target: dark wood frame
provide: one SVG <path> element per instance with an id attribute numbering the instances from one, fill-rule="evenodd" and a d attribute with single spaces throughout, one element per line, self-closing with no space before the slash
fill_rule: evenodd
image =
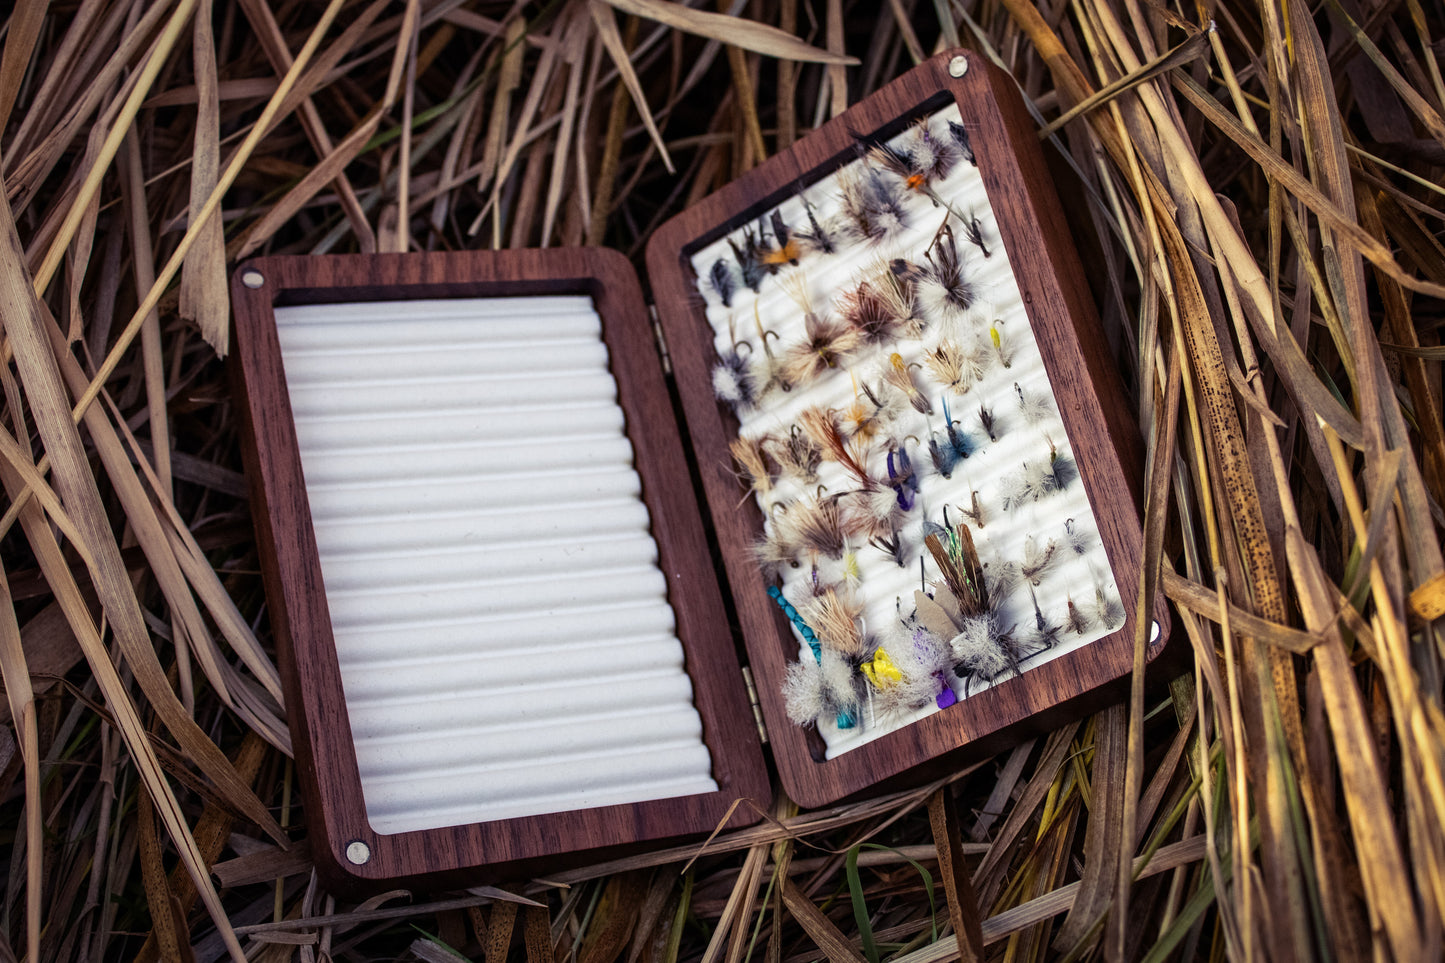
<path id="1" fill-rule="evenodd" d="M 823 806 L 892 777 L 917 779 L 1050 725 L 1103 700 L 1102 688 L 1131 672 L 1142 549 L 1140 514 L 1142 446 L 1034 130 L 1012 79 L 975 53 L 951 50 L 933 57 L 765 163 L 663 225 L 648 244 L 647 265 L 691 439 L 725 564 L 780 776 L 789 795 L 805 807 Z M 750 550 L 762 528 L 761 516 L 752 498 L 739 510 L 742 492 L 726 446 L 738 429 L 733 415 L 712 394 L 710 370 L 717 356 L 688 258 L 702 247 L 773 209 L 782 200 L 855 158 L 856 136 L 890 136 L 919 114 L 945 105 L 951 97 L 957 103 L 1045 365 L 1128 617 L 1120 630 L 828 761 L 819 760 L 816 737 L 787 721 L 779 686 L 788 662 L 797 658 L 799 644 L 766 592 L 767 584 Z M 1157 657 L 1169 635 L 1168 606 L 1160 595 L 1153 618 L 1161 627 L 1148 656 Z M 961 76 L 952 76 L 949 65 L 959 57 L 966 66 Z"/>
<path id="2" fill-rule="evenodd" d="M 243 446 L 272 625 L 275 634 L 313 853 L 328 882 L 345 889 L 383 880 L 476 880 L 480 866 L 494 879 L 529 872 L 544 858 L 571 852 L 573 862 L 610 855 L 631 844 L 709 832 L 721 824 L 738 798 L 752 799 L 757 807 L 739 805 L 727 825 L 752 823 L 771 801 L 770 783 L 670 400 L 635 271 L 621 254 L 600 249 L 551 250 L 400 255 L 260 258 L 238 268 L 231 283 L 235 318 L 233 374 L 243 417 Z M 581 293 L 591 295 L 598 310 L 660 557 L 719 790 L 713 793 L 390 835 L 374 833 L 367 823 L 275 324 L 273 307 L 282 304 Z M 346 859 L 347 846 L 357 840 L 366 844 L 371 856 L 359 866 Z M 264 279 L 256 289 L 243 282 L 252 271 Z"/>

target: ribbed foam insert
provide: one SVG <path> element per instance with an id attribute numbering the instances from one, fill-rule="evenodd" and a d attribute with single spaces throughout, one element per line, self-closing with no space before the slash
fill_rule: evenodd
<path id="1" fill-rule="evenodd" d="M 716 791 L 666 588 L 597 314 L 588 296 L 564 296 L 284 306 L 274 311 L 368 819 L 377 833 L 395 833 Z"/>

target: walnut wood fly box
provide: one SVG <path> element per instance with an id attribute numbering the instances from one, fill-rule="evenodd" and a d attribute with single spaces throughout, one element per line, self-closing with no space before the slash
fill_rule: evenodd
<path id="1" fill-rule="evenodd" d="M 765 739 L 785 790 L 803 806 L 822 806 L 891 779 L 919 780 L 1080 711 L 1131 668 L 1141 554 L 1137 439 L 1029 118 L 1010 80 L 972 53 L 937 56 L 659 229 L 646 252 L 663 350 L 630 264 L 602 249 L 254 259 L 235 272 L 236 362 L 254 514 L 314 856 L 333 886 L 501 878 L 756 821 L 771 801 Z M 695 487 L 662 366 L 669 357 L 702 496 Z M 1162 600 L 1151 621 L 1151 659 L 1169 635 Z"/>

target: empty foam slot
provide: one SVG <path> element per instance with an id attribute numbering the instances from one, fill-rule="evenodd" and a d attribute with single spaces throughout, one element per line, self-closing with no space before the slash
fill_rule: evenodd
<path id="1" fill-rule="evenodd" d="M 378 833 L 395 833 L 710 792 L 717 789 L 638 478 L 597 313 L 585 295 L 285 306 L 274 311 L 368 820 Z"/>

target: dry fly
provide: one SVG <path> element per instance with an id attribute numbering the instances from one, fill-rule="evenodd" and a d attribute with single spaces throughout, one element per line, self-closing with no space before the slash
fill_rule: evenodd
<path id="1" fill-rule="evenodd" d="M 1030 535 L 1025 540 L 1023 551 L 1023 559 L 1019 570 L 1027 581 L 1035 586 L 1039 585 L 1044 575 L 1050 570 L 1057 558 L 1057 541 L 1051 538 L 1041 549 L 1034 536 Z"/>
<path id="2" fill-rule="evenodd" d="M 1092 620 L 1077 607 L 1070 596 L 1067 601 L 1067 619 L 1069 628 L 1076 634 L 1081 635 L 1085 634 L 1091 626 Z"/>
<path id="3" fill-rule="evenodd" d="M 893 270 L 886 264 L 880 263 L 875 268 L 874 277 L 878 295 L 893 318 L 902 336 L 916 339 L 922 337 L 924 322 L 918 315 L 913 284 L 909 279 Z"/>
<path id="4" fill-rule="evenodd" d="M 839 729 L 850 729 L 855 726 L 859 700 L 857 676 L 850 661 L 837 652 L 821 650 L 821 645 L 815 652 L 815 659 L 789 664 L 782 691 L 789 720 L 800 726 L 815 725 L 831 716 Z"/>
<path id="5" fill-rule="evenodd" d="M 838 299 L 838 309 L 851 330 L 868 344 L 880 344 L 892 340 L 897 334 L 899 320 L 881 290 L 865 279 L 856 286 L 845 291 Z"/>
<path id="6" fill-rule="evenodd" d="M 992 408 L 981 402 L 978 410 L 979 420 L 984 431 L 988 436 L 991 442 L 996 442 L 1001 431 Z"/>
<path id="7" fill-rule="evenodd" d="M 952 321 L 962 319 L 977 300 L 976 286 L 965 276 L 963 260 L 957 247 L 951 227 L 946 222 L 934 242 L 924 254 L 929 266 L 910 265 L 910 275 L 917 287 L 919 300 L 926 316 Z"/>
<path id="8" fill-rule="evenodd" d="M 959 506 L 960 510 L 977 528 L 981 529 L 985 527 L 984 513 L 978 491 L 974 489 L 971 493 L 971 507 L 965 507 Z"/>
<path id="9" fill-rule="evenodd" d="M 1026 501 L 1036 500 L 1040 493 L 1030 486 L 1027 463 L 1025 463 L 1022 470 L 1010 473 L 1002 478 L 998 487 L 1004 509 L 1019 505 Z"/>
<path id="10" fill-rule="evenodd" d="M 950 642 L 954 657 L 958 660 L 957 671 L 967 679 L 976 678 L 990 683 L 1007 673 L 1020 674 L 1019 657 L 1011 628 L 1005 632 L 997 632 L 989 617 L 977 616 L 968 619 Z"/>
<path id="11" fill-rule="evenodd" d="M 733 332 L 733 320 L 730 316 L 728 323 L 732 342 L 731 349 L 719 352 L 719 360 L 712 370 L 712 380 L 715 398 L 732 406 L 735 412 L 755 405 L 759 393 L 751 362 L 751 345 L 745 341 L 739 342 Z M 747 348 L 747 354 L 743 353 L 742 348 Z"/>
<path id="12" fill-rule="evenodd" d="M 928 446 L 930 457 L 938 474 L 945 479 L 950 479 L 959 459 L 952 446 L 946 443 L 940 444 L 935 434 L 930 436 Z"/>
<path id="13" fill-rule="evenodd" d="M 767 500 L 774 488 L 774 478 L 768 467 L 762 444 L 756 440 L 740 436 L 729 443 L 730 452 L 738 466 L 739 481 L 745 483 L 760 499 Z"/>
<path id="14" fill-rule="evenodd" d="M 741 345 L 736 345 L 734 350 L 722 352 L 712 371 L 712 382 L 715 397 L 720 401 L 727 403 L 737 412 L 754 406 L 757 400 L 757 384 L 752 372 L 749 357 L 737 350 Z"/>
<path id="15" fill-rule="evenodd" d="M 950 134 L 957 145 L 964 160 L 971 165 L 977 167 L 977 162 L 966 126 L 958 122 L 950 121 L 948 125 Z"/>
<path id="16" fill-rule="evenodd" d="M 860 339 L 847 325 L 811 314 L 804 314 L 803 319 L 803 340 L 789 348 L 784 355 L 779 374 L 794 388 L 809 385 L 825 372 L 843 366 L 860 345 Z"/>
<path id="17" fill-rule="evenodd" d="M 743 231 L 743 243 L 741 247 L 730 237 L 728 241 L 738 265 L 744 283 L 755 292 L 760 292 L 762 281 L 767 272 L 761 260 L 761 249 L 759 240 L 750 227 L 744 226 Z"/>
<path id="18" fill-rule="evenodd" d="M 783 264 L 798 265 L 801 252 L 799 241 L 782 217 L 780 211 L 774 210 L 770 217 L 775 245 L 765 248 L 761 254 L 764 265 L 774 271 L 778 270 Z"/>
<path id="19" fill-rule="evenodd" d="M 978 557 L 971 533 L 966 525 L 949 526 L 945 515 L 945 530 L 941 533 L 935 532 L 925 537 L 925 544 L 939 569 L 944 584 L 962 617 L 982 614 L 988 610 L 988 590 L 983 577 L 983 568 Z"/>
<path id="20" fill-rule="evenodd" d="M 769 437 L 765 444 L 769 454 L 778 465 L 781 476 L 809 484 L 816 482 L 818 469 L 822 459 L 822 451 L 807 433 L 793 426 L 786 438 Z"/>
<path id="21" fill-rule="evenodd" d="M 982 379 L 987 367 L 985 351 L 975 343 L 966 346 L 950 340 L 942 340 L 930 351 L 925 352 L 924 363 L 941 387 L 957 395 L 965 394 Z"/>
<path id="22" fill-rule="evenodd" d="M 820 225 L 813 207 L 805 195 L 800 193 L 800 198 L 804 206 L 809 223 L 809 231 L 795 231 L 793 236 L 797 238 L 801 243 L 814 250 L 824 254 L 835 254 L 835 243 L 832 232 Z"/>
<path id="23" fill-rule="evenodd" d="M 891 558 L 900 568 L 907 568 L 909 564 L 907 547 L 900 533 L 895 529 L 891 529 L 885 534 L 875 536 L 869 540 L 869 544 Z"/>
<path id="24" fill-rule="evenodd" d="M 848 536 L 868 540 L 896 531 L 900 525 L 899 503 L 894 489 L 876 484 L 873 489 L 860 489 L 847 494 L 844 503 L 844 528 Z"/>
<path id="25" fill-rule="evenodd" d="M 851 166 L 841 169 L 837 178 L 843 215 L 853 234 L 860 240 L 876 243 L 896 234 L 907 227 L 907 216 L 902 197 L 868 163 L 862 163 L 860 171 Z"/>
<path id="26" fill-rule="evenodd" d="M 1103 583 L 1096 576 L 1095 587 L 1095 599 L 1093 607 L 1093 618 L 1112 631 L 1124 622 L 1125 614 L 1122 604 L 1115 595 L 1108 594 Z"/>
<path id="27" fill-rule="evenodd" d="M 920 117 L 915 123 L 909 148 L 909 153 L 915 168 L 926 175 L 930 181 L 945 180 L 961 156 L 960 149 L 948 140 L 935 136 L 928 118 Z"/>
<path id="28" fill-rule="evenodd" d="M 901 511 L 908 512 L 912 510 L 915 496 L 919 489 L 919 483 L 906 449 L 906 445 L 889 451 L 886 461 L 886 467 L 889 478 L 889 484 L 894 490 Z"/>
<path id="29" fill-rule="evenodd" d="M 842 410 L 842 422 L 851 441 L 864 442 L 871 440 L 897 417 L 900 406 L 879 400 L 877 393 L 865 383 L 861 386 L 854 380 L 854 401 Z"/>
<path id="30" fill-rule="evenodd" d="M 730 307 L 736 284 L 733 274 L 724 259 L 719 258 L 713 264 L 709 274 L 709 281 L 724 307 Z"/>
<path id="31" fill-rule="evenodd" d="M 984 241 L 982 225 L 976 215 L 971 212 L 968 218 L 964 219 L 964 233 L 967 240 L 978 248 L 985 258 L 991 257 L 991 252 Z"/>
<path id="32" fill-rule="evenodd" d="M 1074 518 L 1068 518 L 1065 522 L 1065 531 L 1068 544 L 1075 554 L 1081 556 L 1087 554 L 1093 545 L 1093 534 L 1087 529 L 1077 526 Z"/>
<path id="33" fill-rule="evenodd" d="M 907 190 L 928 196 L 935 206 L 950 207 L 933 187 L 933 182 L 947 176 L 958 156 L 957 151 L 946 142 L 934 139 L 929 131 L 925 117 L 915 129 L 906 150 L 896 147 L 883 140 L 876 140 L 867 147 L 865 155 L 868 160 L 897 177 Z M 860 149 L 866 139 L 855 132 L 853 136 L 859 141 Z"/>
<path id="34" fill-rule="evenodd" d="M 932 415 L 933 409 L 928 399 L 918 388 L 913 379 L 910 367 L 898 352 L 894 352 L 889 355 L 888 363 L 882 370 L 883 377 L 891 385 L 901 391 L 915 410 L 923 414 Z"/>
<path id="35" fill-rule="evenodd" d="M 1035 501 L 1054 490 L 1051 486 L 1050 475 L 1047 464 L 1042 462 L 1023 462 L 1020 471 L 1011 473 L 1003 478 L 999 486 L 1005 508 L 1028 501 Z"/>
<path id="36" fill-rule="evenodd" d="M 944 429 L 948 444 L 957 459 L 967 459 L 975 449 L 972 439 L 960 430 L 958 421 L 952 419 L 946 395 L 942 400 L 944 424 Z"/>
<path id="37" fill-rule="evenodd" d="M 825 457 L 835 462 L 855 478 L 863 490 L 870 492 L 879 491 L 879 486 L 868 473 L 864 464 L 866 454 L 856 451 L 850 441 L 844 439 L 832 413 L 818 407 L 813 407 L 803 411 L 798 418 L 799 427 L 818 447 Z"/>
<path id="38" fill-rule="evenodd" d="M 774 573 L 785 566 L 796 568 L 799 564 L 797 560 L 800 548 L 790 540 L 790 533 L 776 523 L 776 518 L 766 527 L 763 535 L 753 546 L 753 555 L 765 573 Z"/>
<path id="39" fill-rule="evenodd" d="M 861 443 L 871 441 L 878 429 L 876 418 L 877 406 L 859 395 L 855 380 L 855 389 L 854 400 L 841 411 L 842 429 L 851 440 Z"/>
<path id="40" fill-rule="evenodd" d="M 1050 441 L 1050 455 L 1047 461 L 1038 462 L 1029 470 L 1034 484 L 1040 489 L 1040 494 L 1045 494 L 1065 489 L 1077 475 L 1076 465 L 1068 455 L 1060 453 Z"/>
<path id="41" fill-rule="evenodd" d="M 1004 338 L 1000 327 L 1001 321 L 996 318 L 991 325 L 989 334 L 992 345 L 1002 367 L 1006 369 L 1011 368 L 1012 357 L 1011 351 Z"/>
<path id="42" fill-rule="evenodd" d="M 1035 631 L 1030 641 L 1039 646 L 1042 651 L 1053 647 L 1063 627 L 1045 617 L 1040 607 L 1033 589 L 1032 584 L 1029 590 L 1034 609 L 1035 623 Z"/>
<path id="43" fill-rule="evenodd" d="M 868 146 L 866 154 L 868 160 L 897 177 L 908 190 L 922 193 L 928 190 L 929 183 L 929 174 L 917 165 L 911 153 L 894 147 L 884 141 L 878 141 Z M 864 138 L 855 132 L 853 136 L 862 143 Z"/>
<path id="44" fill-rule="evenodd" d="M 1043 394 L 1025 391 L 1016 381 L 1014 387 L 1020 412 L 1026 424 L 1036 427 L 1052 413 L 1052 407 L 1047 396 Z"/>
<path id="45" fill-rule="evenodd" d="M 861 573 L 857 553 L 847 544 L 839 558 L 833 559 L 826 556 L 819 556 L 814 567 L 814 594 L 818 594 L 825 586 L 842 586 L 849 589 L 856 588 L 861 582 Z"/>
<path id="46" fill-rule="evenodd" d="M 773 520 L 774 527 L 782 530 L 784 541 L 810 553 L 836 559 L 841 558 L 846 548 L 837 500 L 833 498 L 805 498 L 794 502 Z"/>
<path id="47" fill-rule="evenodd" d="M 856 606 L 846 601 L 832 589 L 827 589 L 807 606 L 807 620 L 824 646 L 850 659 L 861 659 L 865 652 L 866 645 L 857 621 L 860 611 Z"/>
<path id="48" fill-rule="evenodd" d="M 848 357 L 862 346 L 863 338 L 846 323 L 821 317 L 812 310 L 802 281 L 795 275 L 785 282 L 785 287 L 803 312 L 805 336 L 803 341 L 788 348 L 782 364 L 782 374 L 790 385 L 798 386 L 809 384 L 826 371 L 840 367 Z"/>

